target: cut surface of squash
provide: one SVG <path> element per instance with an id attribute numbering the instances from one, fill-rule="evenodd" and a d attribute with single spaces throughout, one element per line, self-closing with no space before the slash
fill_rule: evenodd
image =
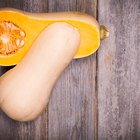
<path id="1" fill-rule="evenodd" d="M 13 23 L 9 22 L 2 21 L 4 22 L 0 22 L 0 55 L 8 56 L 9 55 L 14 54 L 20 49 L 24 46 L 24 44 L 25 32 L 23 31 L 17 26 Z"/>
<path id="2" fill-rule="evenodd" d="M 31 13 L 25 12 L 18 10 L 13 9 L 9 9 L 3 8 L 5 9 L 0 9 L 0 65 L 5 66 L 16 65 L 24 56 L 28 51 L 32 45 L 35 40 L 44 29 L 49 25 L 55 22 L 65 22 L 73 26 L 79 30 L 81 40 L 79 49 L 76 54 L 74 58 L 80 58 L 88 56 L 95 52 L 98 48 L 100 43 L 100 28 L 98 23 L 93 17 L 86 14 L 76 12 L 72 12 L 50 13 Z"/>

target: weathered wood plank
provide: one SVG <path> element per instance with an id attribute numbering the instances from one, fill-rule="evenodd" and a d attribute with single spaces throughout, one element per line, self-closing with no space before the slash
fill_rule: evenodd
<path id="1" fill-rule="evenodd" d="M 21 9 L 23 9 L 23 0 L 19 1 L 20 0 L 11 0 L 13 1 L 9 0 L 0 0 L 0 7 L 11 7 Z"/>
<path id="2" fill-rule="evenodd" d="M 46 140 L 47 138 L 47 110 L 43 112 L 43 113 L 38 119 L 32 122 L 24 123 L 20 123 L 12 120 L 7 117 L 4 113 L 0 112 L 0 140 Z M 47 10 L 48 4 L 47 6 L 47 1 L 43 0 L 27 0 L 29 1 L 19 0 L 0 0 L 0 7 L 11 7 L 20 9 L 32 12 L 46 12 Z M 11 68 L 12 67 L 0 67 L 0 75 L 2 74 Z"/>
<path id="3" fill-rule="evenodd" d="M 98 132 L 99 140 L 140 140 L 140 0 L 118 0 L 120 1 L 112 0 L 99 0 L 99 13 L 98 17 L 100 22 L 108 27 L 110 31 L 110 37 L 102 43 L 101 47 L 98 53 L 98 95 L 99 119 Z"/>
<path id="4" fill-rule="evenodd" d="M 53 95 L 49 104 L 48 116 L 49 114 L 48 123 L 48 139 L 51 140 L 91 140 L 96 139 L 96 119 L 97 110 L 96 106 L 97 100 L 95 90 L 96 63 L 96 58 L 95 54 L 90 57 L 84 59 L 74 60 L 73 61 L 70 66 L 66 69 L 64 73 L 61 77 L 53 91 Z M 49 11 L 53 12 L 54 11 L 80 11 L 88 13 L 95 16 L 96 12 L 96 0 L 67 0 L 61 1 L 57 0 L 53 1 L 54 0 L 49 0 L 48 5 L 49 3 Z"/>

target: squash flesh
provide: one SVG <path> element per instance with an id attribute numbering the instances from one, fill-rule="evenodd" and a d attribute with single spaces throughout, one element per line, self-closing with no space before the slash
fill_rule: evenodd
<path id="1" fill-rule="evenodd" d="M 7 66 L 11 65 L 15 65 L 23 58 L 30 48 L 35 40 L 41 32 L 44 29 L 49 25 L 55 22 L 65 22 L 73 26 L 79 30 L 81 41 L 79 49 L 74 58 L 80 58 L 88 56 L 93 53 L 98 49 L 100 42 L 100 38 L 99 29 L 93 24 L 91 24 L 87 22 L 82 22 L 82 21 L 70 18 L 63 19 L 65 18 L 51 18 L 45 19 L 37 17 L 36 18 L 34 17 L 27 16 L 27 15 L 20 12 L 14 11 L 1 11 L 0 13 L 1 19 L 0 17 L 0 22 L 3 21 L 8 21 L 12 22 L 20 28 L 25 31 L 26 35 L 25 39 L 25 43 L 22 49 L 21 49 L 14 54 L 12 55 L 8 55 L 6 56 L 0 55 L 0 65 Z"/>
<path id="2" fill-rule="evenodd" d="M 19 27 L 14 24 L 10 22 L 0 22 L 0 54 L 3 55 L 10 55 L 15 53 L 24 46 L 24 44 L 25 32 L 20 29 Z"/>

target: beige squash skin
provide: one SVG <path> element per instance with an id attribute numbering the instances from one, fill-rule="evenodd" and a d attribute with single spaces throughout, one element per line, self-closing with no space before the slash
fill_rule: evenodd
<path id="1" fill-rule="evenodd" d="M 70 25 L 66 23 L 60 22 L 51 25 L 44 30 L 38 37 L 29 51 L 26 55 L 17 66 L 12 69 L 3 75 L 0 79 L 0 106 L 3 111 L 10 117 L 15 120 L 22 121 L 27 121 L 35 119 L 44 109 L 48 103 L 51 91 L 56 81 L 62 72 L 70 62 L 77 51 L 80 43 L 80 36 L 78 31 Z"/>

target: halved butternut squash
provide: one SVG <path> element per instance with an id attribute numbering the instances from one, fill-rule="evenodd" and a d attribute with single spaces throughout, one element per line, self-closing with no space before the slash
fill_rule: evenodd
<path id="1" fill-rule="evenodd" d="M 100 26 L 99 24 L 93 17 L 83 13 L 75 12 L 71 12 L 49 13 L 31 13 L 25 12 L 18 10 L 13 9 L 9 9 L 3 8 L 5 9 L 0 9 L 0 65 L 4 66 L 15 65 L 20 61 L 30 48 L 35 40 L 42 31 L 49 25 L 55 22 L 65 22 L 73 26 L 78 29 L 80 34 L 81 40 L 79 49 L 76 54 L 74 58 L 80 58 L 88 56 L 93 53 L 98 49 L 100 42 L 101 35 L 100 34 Z M 104 32 L 105 38 L 108 34 L 108 33 L 103 27 L 102 30 Z"/>

